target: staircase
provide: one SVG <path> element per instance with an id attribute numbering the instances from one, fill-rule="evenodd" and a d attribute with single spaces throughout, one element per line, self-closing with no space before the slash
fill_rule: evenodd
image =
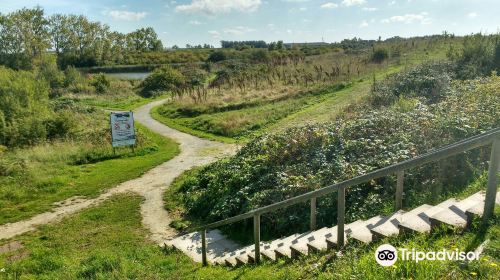
<path id="1" fill-rule="evenodd" d="M 251 263 L 259 263 L 262 257 L 274 261 L 280 258 L 290 259 L 316 252 L 343 247 L 348 242 L 361 242 L 366 244 L 381 238 L 395 236 L 405 232 L 430 233 L 437 225 L 444 224 L 459 228 L 465 228 L 475 216 L 483 217 L 483 222 L 487 221 L 493 214 L 495 204 L 500 204 L 500 196 L 497 191 L 500 168 L 500 128 L 496 128 L 479 135 L 439 148 L 414 158 L 379 169 L 357 177 L 303 194 L 220 221 L 197 228 L 195 232 L 166 241 L 165 245 L 177 248 L 198 262 L 235 266 Z M 488 181 L 485 192 L 479 192 L 463 200 L 449 199 L 434 206 L 425 204 L 409 211 L 402 210 L 403 200 L 403 189 L 405 170 L 411 169 L 477 148 L 491 146 L 491 156 L 489 164 Z M 347 188 L 393 174 L 397 177 L 395 189 L 395 212 L 388 216 L 376 216 L 367 220 L 360 220 L 345 224 L 345 196 Z M 310 231 L 267 242 L 260 242 L 260 219 L 261 215 L 308 201 L 310 206 Z M 254 245 L 241 248 L 214 229 L 253 217 Z M 337 226 L 316 229 L 317 198 L 337 192 Z"/>
<path id="2" fill-rule="evenodd" d="M 478 192 L 460 201 L 452 198 L 434 206 L 425 204 L 407 212 L 400 210 L 388 216 L 376 216 L 367 220 L 358 220 L 345 225 L 344 236 L 346 242 L 356 242 L 368 244 L 381 238 L 395 236 L 404 233 L 415 233 L 428 234 L 438 225 L 443 224 L 457 228 L 466 228 L 475 217 L 482 217 L 485 200 L 485 192 Z M 260 254 L 262 258 L 272 261 L 282 258 L 287 259 L 293 259 L 314 253 L 337 249 L 337 226 L 332 227 L 326 227 L 313 231 L 297 234 L 266 242 L 260 242 Z M 208 233 L 208 263 L 234 267 L 255 262 L 255 248 L 253 244 L 242 248 L 235 248 L 236 244 L 227 240 L 219 231 L 215 230 Z M 201 239 L 192 234 L 169 240 L 166 244 L 174 247 L 190 256 L 196 261 L 201 262 Z M 496 204 L 500 205 L 500 192 L 496 193 Z M 188 246 L 186 240 L 192 241 Z"/>

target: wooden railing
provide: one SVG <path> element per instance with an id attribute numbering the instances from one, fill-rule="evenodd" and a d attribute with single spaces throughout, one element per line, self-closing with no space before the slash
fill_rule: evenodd
<path id="1" fill-rule="evenodd" d="M 477 148 L 492 145 L 488 176 L 488 180 L 483 217 L 483 222 L 486 222 L 493 214 L 498 182 L 498 173 L 500 170 L 500 127 L 484 133 L 434 150 L 414 158 L 338 183 L 260 208 L 255 209 L 243 214 L 196 228 L 194 231 L 201 231 L 202 243 L 202 262 L 205 267 L 208 264 L 207 259 L 207 251 L 206 232 L 207 230 L 234 223 L 249 218 L 253 218 L 254 224 L 255 262 L 260 263 L 260 216 L 266 213 L 300 203 L 310 201 L 310 230 L 316 230 L 316 204 L 317 198 L 337 191 L 337 216 L 337 247 L 343 247 L 345 242 L 344 237 L 345 213 L 345 192 L 346 188 L 373 180 L 382 177 L 393 174 L 397 174 L 397 181 L 395 199 L 395 209 L 398 210 L 402 208 L 403 185 L 404 179 L 404 171 L 413 168 Z"/>

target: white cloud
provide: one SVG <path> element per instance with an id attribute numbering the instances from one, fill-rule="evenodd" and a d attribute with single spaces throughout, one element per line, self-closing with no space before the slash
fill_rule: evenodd
<path id="1" fill-rule="evenodd" d="M 338 4 L 330 2 L 326 3 L 320 6 L 323 9 L 333 9 L 338 7 Z"/>
<path id="2" fill-rule="evenodd" d="M 178 12 L 193 13 L 197 13 L 199 12 L 211 15 L 223 13 L 228 13 L 233 11 L 248 12 L 252 12 L 257 10 L 262 3 L 261 0 L 194 0 L 189 4 L 176 6 L 175 10 Z"/>
<path id="3" fill-rule="evenodd" d="M 196 20 L 192 20 L 188 22 L 190 23 L 188 24 L 195 25 L 201 25 L 202 23 Z"/>
<path id="4" fill-rule="evenodd" d="M 396 1 L 392 1 L 387 4 L 390 6 L 397 4 L 396 3 Z"/>
<path id="5" fill-rule="evenodd" d="M 226 34 L 233 35 L 242 35 L 248 33 L 253 32 L 256 30 L 254 29 L 242 26 L 236 26 L 238 27 L 231 28 L 227 28 L 222 31 Z"/>
<path id="6" fill-rule="evenodd" d="M 136 21 L 140 20 L 146 16 L 148 14 L 145 12 L 134 12 L 122 10 L 113 10 L 102 13 L 105 15 L 111 16 L 114 19 L 121 20 Z"/>
<path id="7" fill-rule="evenodd" d="M 363 21 L 362 22 L 359 27 L 362 28 L 370 26 L 369 25 L 367 21 L 365 20 Z"/>
<path id="8" fill-rule="evenodd" d="M 479 15 L 475 12 L 472 12 L 468 14 L 467 17 L 471 19 L 473 19 L 477 17 Z"/>
<path id="9" fill-rule="evenodd" d="M 221 39 L 221 35 L 220 32 L 213 30 L 207 32 L 215 39 Z"/>
<path id="10" fill-rule="evenodd" d="M 389 18 L 381 20 L 382 23 L 402 23 L 409 24 L 415 22 L 419 22 L 422 24 L 428 24 L 431 22 L 427 12 L 423 12 L 419 14 L 407 14 L 399 16 L 393 16 Z"/>
<path id="11" fill-rule="evenodd" d="M 367 2 L 364 0 L 343 0 L 341 4 L 344 6 L 348 7 L 351 6 L 357 5 L 361 5 Z"/>
<path id="12" fill-rule="evenodd" d="M 375 7 L 363 7 L 362 10 L 371 12 L 376 11 L 379 9 Z"/>

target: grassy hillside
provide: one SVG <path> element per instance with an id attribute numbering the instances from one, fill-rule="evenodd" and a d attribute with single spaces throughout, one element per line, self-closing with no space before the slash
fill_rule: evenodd
<path id="1" fill-rule="evenodd" d="M 294 128 L 256 138 L 245 145 L 236 156 L 207 166 L 190 176 L 179 188 L 184 206 L 189 217 L 207 222 L 221 220 L 344 180 L 417 156 L 435 148 L 475 135 L 487 130 L 500 126 L 498 86 L 500 79 L 496 74 L 486 78 L 464 81 L 452 81 L 453 72 L 450 64 L 433 63 L 410 69 L 378 83 L 366 101 L 349 109 L 335 122 Z M 435 203 L 435 199 L 461 190 L 473 179 L 483 172 L 489 157 L 488 148 L 483 148 L 408 171 L 405 180 L 405 207 L 414 206 L 420 203 Z M 347 192 L 347 220 L 352 221 L 378 213 L 382 214 L 392 210 L 395 180 L 393 175 L 350 188 Z M 297 229 L 306 230 L 308 222 L 307 204 L 303 203 L 266 215 L 262 222 L 262 229 L 272 237 L 288 234 Z M 334 224 L 337 210 L 336 200 L 330 196 L 319 198 L 318 226 Z M 251 236 L 252 224 L 241 222 L 225 229 L 231 234 Z"/>
<path id="2" fill-rule="evenodd" d="M 332 51 L 307 57 L 298 62 L 293 62 L 283 65 L 271 65 L 239 66 L 229 65 L 216 73 L 214 87 L 209 86 L 198 98 L 195 91 L 186 93 L 157 109 L 156 119 L 180 130 L 203 137 L 226 140 L 231 139 L 245 141 L 266 131 L 273 131 L 277 128 L 292 126 L 331 119 L 339 109 L 353 103 L 358 99 L 366 95 L 368 86 L 374 79 L 381 79 L 386 75 L 429 60 L 445 58 L 448 49 L 460 43 L 460 39 L 434 40 L 420 40 L 417 45 L 411 45 L 399 43 L 384 43 L 376 47 L 388 49 L 394 55 L 381 63 L 371 61 L 372 49 L 363 49 L 359 51 Z M 215 138 L 211 136 L 220 136 L 224 138 Z"/>
<path id="3" fill-rule="evenodd" d="M 341 255 L 331 252 L 309 256 L 292 262 L 264 263 L 258 266 L 249 266 L 233 269 L 214 266 L 202 267 L 180 252 L 163 250 L 148 241 L 145 236 L 149 233 L 141 227 L 141 217 L 139 211 L 140 197 L 120 194 L 99 206 L 85 210 L 56 224 L 41 227 L 38 231 L 20 236 L 12 240 L 0 241 L 0 248 L 8 243 L 13 244 L 16 249 L 7 252 L 0 251 L 0 278 L 43 279 L 63 278 L 68 279 L 258 279 L 436 279 L 496 279 L 500 272 L 500 256 L 497 252 L 500 248 L 500 220 L 494 220 L 492 225 L 486 232 L 478 233 L 477 228 L 462 233 L 443 229 L 431 235 L 416 235 L 382 240 L 369 246 L 349 245 Z M 382 268 L 375 262 L 374 251 L 377 246 L 388 242 L 397 247 L 412 248 L 424 250 L 461 250 L 469 251 L 486 239 L 490 240 L 480 260 L 469 263 L 453 261 L 426 261 L 417 263 L 406 261 L 398 261 L 394 266 Z M 500 211 L 496 211 L 498 218 Z"/>

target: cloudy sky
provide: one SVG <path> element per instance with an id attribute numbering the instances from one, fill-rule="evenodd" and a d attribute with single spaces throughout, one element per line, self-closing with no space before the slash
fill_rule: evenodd
<path id="1" fill-rule="evenodd" d="M 175 0 L 4 0 L 0 0 L 0 13 L 8 13 L 19 8 L 39 5 L 44 8 L 47 14 L 61 13 L 70 14 L 83 14 L 92 19 L 106 23 L 114 30 L 128 32 L 140 27 L 153 26 L 166 46 L 192 44 L 208 43 L 219 46 L 219 40 L 257 40 L 295 42 L 338 41 L 345 38 L 360 37 L 366 39 L 385 38 L 397 35 L 402 37 L 415 35 L 438 34 L 445 30 L 458 34 L 468 34 L 474 32 L 498 32 L 500 27 L 500 0 L 494 0 Z"/>

